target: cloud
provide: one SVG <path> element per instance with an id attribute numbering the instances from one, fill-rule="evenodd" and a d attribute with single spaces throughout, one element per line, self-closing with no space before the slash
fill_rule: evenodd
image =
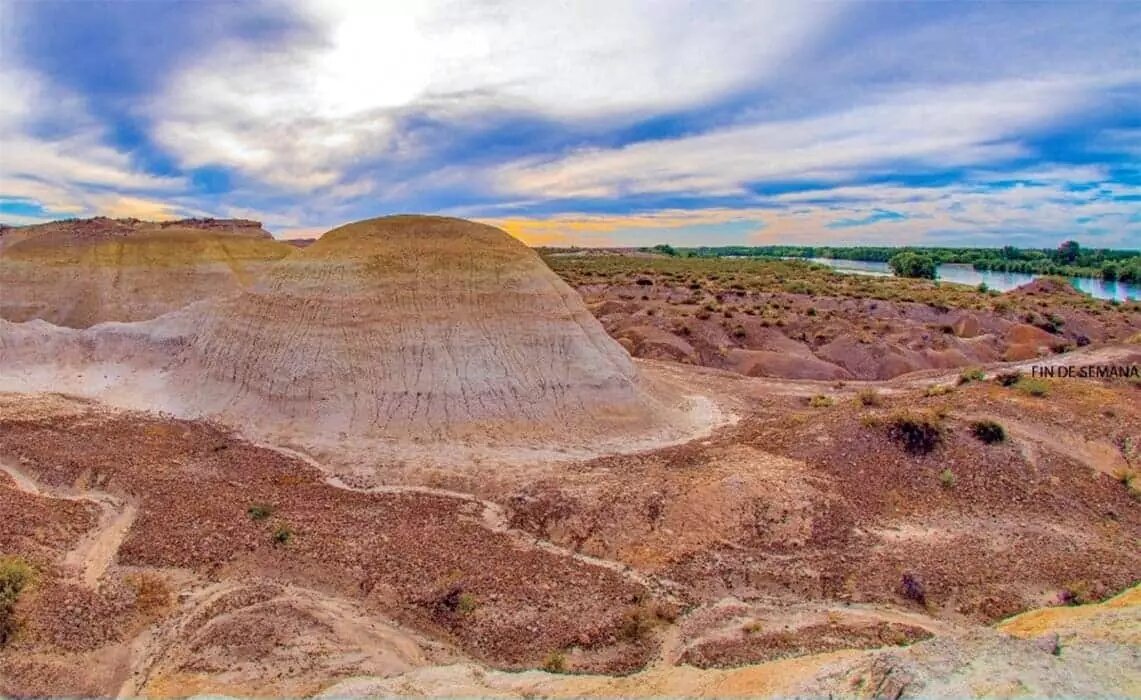
<path id="1" fill-rule="evenodd" d="M 422 211 L 497 219 L 533 238 L 571 236 L 599 242 L 650 241 L 670 234 L 691 243 L 747 241 L 752 236 L 824 240 L 1050 240 L 1066 231 L 1137 246 L 1137 128 L 1141 15 L 1122 4 L 783 3 L 604 0 L 538 5 L 517 0 L 412 0 L 402 3 L 303 0 L 295 4 L 204 2 L 138 7 L 0 2 L 0 89 L 21 99 L 0 101 L 0 198 L 28 205 L 8 212 L 52 216 L 134 211 L 165 215 L 249 216 L 278 232 L 310 232 L 385 212 Z M 76 40 L 95 34 L 98 46 Z"/>
<path id="2" fill-rule="evenodd" d="M 1066 238 L 1076 238 L 1086 245 L 1105 247 L 1136 247 L 1141 241 L 1141 223 L 1136 216 L 1136 202 L 1127 198 L 1141 194 L 1141 187 L 1116 186 L 1109 194 L 1099 181 L 1086 189 L 1074 190 L 1059 171 L 1033 169 L 1006 173 L 1013 185 L 995 185 L 993 173 L 981 172 L 964 181 L 942 186 L 907 186 L 896 184 L 820 187 L 759 198 L 753 206 L 707 208 L 698 210 L 666 209 L 630 215 L 557 213 L 541 217 L 518 216 L 487 219 L 529 243 L 556 245 L 612 245 L 618 242 L 648 244 L 667 242 L 679 245 L 731 244 L 878 245 L 1052 246 Z M 1093 180 L 1105 176 L 1095 167 L 1073 171 Z"/>
<path id="3" fill-rule="evenodd" d="M 520 1 L 467 3 L 431 0 L 405 3 L 309 2 L 300 11 L 314 29 L 312 40 L 271 47 L 239 41 L 217 46 L 170 78 L 169 87 L 146 108 L 157 141 L 185 166 L 224 165 L 275 186 L 300 190 L 333 186 L 353 165 L 371 159 L 403 160 L 432 149 L 404 127 L 408 119 L 462 120 L 489 113 L 523 113 L 556 120 L 619 118 L 626 120 L 658 111 L 692 106 L 764 78 L 779 68 L 806 38 L 820 31 L 837 9 L 824 4 L 723 2 L 712 5 L 669 0 L 651 5 L 623 0 L 541 5 Z"/>
<path id="4" fill-rule="evenodd" d="M 52 214 L 79 215 L 123 210 L 123 203 L 143 201 L 127 194 L 147 192 L 174 193 L 187 186 L 184 179 L 151 174 L 135 166 L 128 154 L 107 145 L 106 128 L 89 116 L 81 99 L 52 87 L 33 72 L 16 67 L 6 61 L 0 67 L 0 95 L 18 95 L 20 99 L 0 101 L 0 194 L 7 198 L 38 203 L 45 211 L 45 216 Z M 156 204 L 145 211 L 154 212 L 170 208 Z"/>
<path id="5" fill-rule="evenodd" d="M 619 197 L 637 193 L 694 192 L 711 196 L 747 193 L 749 184 L 768 180 L 811 179 L 837 180 L 871 170 L 920 165 L 944 167 L 1009 160 L 1027 154 L 1017 137 L 1023 132 L 1064 117 L 1092 96 L 1089 83 L 1069 80 L 1013 81 L 912 90 L 883 95 L 867 104 L 837 112 L 800 119 L 735 126 L 683 138 L 641 142 L 613 149 L 589 149 L 553 160 L 529 159 L 504 167 L 497 176 L 498 188 L 506 194 L 557 197 Z"/>

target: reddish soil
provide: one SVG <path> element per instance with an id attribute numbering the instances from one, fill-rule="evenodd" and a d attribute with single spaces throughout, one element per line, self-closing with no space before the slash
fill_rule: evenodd
<path id="1" fill-rule="evenodd" d="M 454 642 L 474 657 L 504 668 L 535 667 L 549 653 L 574 646 L 583 651 L 575 658 L 582 668 L 613 673 L 641 668 L 652 651 L 649 642 L 624 632 L 627 616 L 651 596 L 646 590 L 611 571 L 536 549 L 524 549 L 480 523 L 480 509 L 462 500 L 422 494 L 364 494 L 326 486 L 322 474 L 302 461 L 242 442 L 209 425 L 130 414 L 105 415 L 93 408 L 90 414 L 53 419 L 0 421 L 0 454 L 22 464 L 22 469 L 42 484 L 63 488 L 86 484 L 139 503 L 139 514 L 118 552 L 119 566 L 186 569 L 209 579 L 258 577 L 313 586 L 357 600 L 362 606 Z M 61 637 L 44 611 L 82 607 L 92 617 L 89 628 L 114 637 L 113 622 L 123 616 L 123 606 L 100 593 L 86 592 L 87 602 L 71 602 L 77 591 L 51 583 L 42 588 L 26 622 L 30 644 L 67 651 L 90 648 L 99 639 Z M 12 520 L 20 530 L 46 521 L 45 513 L 19 510 Z M 273 514 L 261 521 L 250 518 L 249 507 L 269 503 Z M 275 542 L 274 535 L 289 529 L 287 542 Z"/>
<path id="2" fill-rule="evenodd" d="M 1135 467 L 1117 446 L 1141 444 L 1141 412 L 1136 389 L 1127 383 L 1054 380 L 1048 398 L 1031 397 L 992 382 L 967 384 L 941 396 L 926 396 L 924 389 L 883 389 L 878 406 L 864 407 L 853 388 L 817 385 L 835 404 L 813 409 L 804 395 L 767 393 L 754 397 L 748 417 L 708 441 L 641 455 L 604 458 L 575 466 L 572 473 L 523 487 L 512 501 L 514 522 L 543 536 L 597 556 L 619 559 L 681 583 L 697 603 L 723 597 L 887 603 L 916 608 L 941 617 L 989 622 L 1055 600 L 1073 587 L 1099 597 L 1137 583 L 1141 556 L 1133 545 L 1141 535 L 1141 514 L 1136 495 L 1110 471 Z M 944 412 L 942 441 L 929 454 L 913 454 L 892 437 L 890 419 L 897 411 Z M 968 416 L 1018 421 L 1022 432 L 992 446 L 972 436 Z M 919 603 L 900 589 L 905 574 L 918 579 L 926 591 Z M 1027 424 L 1039 433 L 1064 435 L 1063 444 L 1051 445 L 1025 434 Z M 1117 452 L 1116 468 L 1087 456 Z"/>
<path id="3" fill-rule="evenodd" d="M 814 271 L 800 281 L 797 268 L 778 261 L 688 261 L 614 254 L 577 257 L 548 257 L 546 261 L 580 293 L 602 325 L 636 357 L 667 360 L 731 370 L 745 375 L 813 379 L 886 379 L 917 370 L 954 368 L 991 362 L 1024 360 L 1085 346 L 1122 341 L 1141 331 L 1141 304 L 1113 305 L 1086 297 L 1067 285 L 1045 278 L 1002 295 L 985 294 L 964 286 L 887 278 L 849 279 L 855 277 Z"/>

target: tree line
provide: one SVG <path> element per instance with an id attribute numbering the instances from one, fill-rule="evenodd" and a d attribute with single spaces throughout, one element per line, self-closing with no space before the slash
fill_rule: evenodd
<path id="1" fill-rule="evenodd" d="M 678 248 L 665 244 L 644 249 L 668 255 L 706 257 L 729 257 L 824 258 L 888 263 L 896 274 L 902 276 L 934 278 L 937 266 L 941 264 L 959 264 L 970 265 L 977 270 L 1096 278 L 1141 283 L 1141 252 L 1133 250 L 1095 249 L 1081 247 L 1077 241 L 1063 242 L 1057 249 L 1030 249 L 1007 246 L 1000 248 L 904 247 L 859 246 L 851 247 L 821 246 L 729 246 Z"/>

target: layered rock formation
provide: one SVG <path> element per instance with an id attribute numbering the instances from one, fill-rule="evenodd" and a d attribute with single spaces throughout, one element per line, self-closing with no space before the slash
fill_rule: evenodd
<path id="1" fill-rule="evenodd" d="M 496 228 L 452 219 L 417 217 L 391 217 L 342 226 L 278 265 L 250 290 L 203 310 L 192 346 L 205 374 L 217 384 L 230 384 L 235 399 L 271 400 L 290 416 L 300 416 L 320 401 L 322 417 L 349 431 L 414 432 L 427 436 L 444 437 L 524 426 L 629 423 L 631 428 L 646 429 L 650 416 L 638 387 L 632 361 L 592 317 L 575 294 L 525 246 Z"/>
<path id="2" fill-rule="evenodd" d="M 0 317 L 13 321 L 40 319 L 59 325 L 81 328 L 107 321 L 134 321 L 150 319 L 206 298 L 233 293 L 248 285 L 276 261 L 288 255 L 293 248 L 273 239 L 257 221 L 198 219 L 154 223 L 135 220 L 97 218 L 4 229 L 0 236 Z"/>
<path id="3" fill-rule="evenodd" d="M 318 436 L 330 442 L 352 437 L 438 442 L 471 441 L 509 445 L 591 446 L 636 435 L 651 441 L 686 434 L 691 427 L 679 401 L 645 385 L 625 351 L 609 337 L 577 297 L 531 250 L 499 229 L 455 219 L 402 216 L 360 222 L 332 230 L 311 246 L 282 259 L 245 290 L 192 305 L 147 323 L 103 324 L 78 334 L 38 324 L 10 324 L 0 331 L 0 358 L 7 354 L 11 388 L 35 391 L 40 384 L 136 408 L 155 408 L 181 415 L 214 417 L 264 433 Z"/>

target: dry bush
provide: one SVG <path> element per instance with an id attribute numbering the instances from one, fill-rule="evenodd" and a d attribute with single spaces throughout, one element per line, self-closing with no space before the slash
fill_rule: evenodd
<path id="1" fill-rule="evenodd" d="M 566 656 L 561 652 L 556 651 L 547 655 L 543 663 L 542 669 L 550 673 L 565 673 L 567 670 Z"/>
<path id="2" fill-rule="evenodd" d="M 674 621 L 677 614 L 668 605 L 642 602 L 628 608 L 624 613 L 619 628 L 619 636 L 623 639 L 630 641 L 639 641 L 648 637 L 655 628 L 662 624 Z"/>
<path id="3" fill-rule="evenodd" d="M 886 421 L 890 438 L 902 444 L 906 450 L 914 454 L 925 454 L 931 452 L 942 442 L 944 430 L 941 419 L 937 414 L 927 413 L 900 412 L 893 415 Z"/>
<path id="4" fill-rule="evenodd" d="M 970 426 L 973 435 L 981 441 L 988 444 L 992 444 L 1004 441 L 1006 437 L 1003 426 L 992 420 L 984 420 L 973 421 Z"/>
<path id="5" fill-rule="evenodd" d="M 171 607 L 173 599 L 172 593 L 166 581 L 162 576 L 147 572 L 129 575 L 125 581 L 135 590 L 135 608 L 144 618 L 156 618 Z"/>

